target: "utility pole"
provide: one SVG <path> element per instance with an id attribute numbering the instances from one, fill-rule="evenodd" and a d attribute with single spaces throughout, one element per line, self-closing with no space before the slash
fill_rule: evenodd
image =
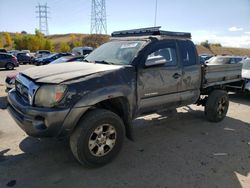
<path id="1" fill-rule="evenodd" d="M 158 5 L 158 0 L 156 0 L 155 5 L 155 16 L 154 25 L 156 28 L 157 19 Z"/>
<path id="2" fill-rule="evenodd" d="M 36 10 L 37 15 L 38 14 L 37 18 L 39 18 L 39 31 L 44 34 L 47 35 L 49 34 L 48 21 L 48 15 L 49 11 L 48 13 L 49 6 L 48 8 L 47 3 L 43 5 L 40 5 L 40 2 L 37 7 L 36 5 L 37 12 Z"/>
<path id="3" fill-rule="evenodd" d="M 106 10 L 106 4 L 105 0 L 92 0 L 91 20 L 91 34 L 107 34 L 107 27 Z"/>

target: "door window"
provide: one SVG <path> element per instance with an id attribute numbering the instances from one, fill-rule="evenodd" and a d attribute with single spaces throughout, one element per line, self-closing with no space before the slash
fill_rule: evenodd
<path id="1" fill-rule="evenodd" d="M 181 58 L 183 66 L 191 66 L 196 64 L 196 55 L 195 48 L 194 44 L 190 41 L 179 41 L 179 45 Z"/>
<path id="2" fill-rule="evenodd" d="M 234 64 L 238 63 L 243 59 L 239 58 L 231 58 L 230 64 Z"/>
<path id="3" fill-rule="evenodd" d="M 11 58 L 7 55 L 5 54 L 4 54 L 1 56 L 5 59 Z"/>
<path id="4" fill-rule="evenodd" d="M 157 64 L 165 66 L 175 66 L 177 65 L 177 61 L 176 52 L 175 48 L 170 47 L 168 48 L 163 48 L 159 49 L 152 53 L 147 57 L 147 61 L 146 64 L 153 64 L 157 65 Z"/>

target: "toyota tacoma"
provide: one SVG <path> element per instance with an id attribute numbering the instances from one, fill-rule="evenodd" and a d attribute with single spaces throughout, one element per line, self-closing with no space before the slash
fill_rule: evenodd
<path id="1" fill-rule="evenodd" d="M 171 109 L 191 104 L 205 105 L 205 117 L 212 122 L 219 122 L 226 116 L 229 104 L 228 94 L 224 89 L 226 84 L 237 81 L 241 79 L 241 65 L 200 65 L 195 46 L 191 40 L 191 33 L 162 31 L 159 27 L 112 32 L 111 40 L 96 49 L 86 57 L 85 62 L 75 62 L 68 64 L 58 64 L 32 68 L 24 71 L 17 76 L 14 89 L 9 92 L 8 97 L 9 106 L 8 110 L 19 126 L 29 135 L 35 137 L 56 137 L 69 136 L 71 150 L 76 159 L 82 164 L 88 166 L 101 166 L 111 161 L 120 152 L 125 136 L 133 140 L 132 120 L 140 116 Z"/>

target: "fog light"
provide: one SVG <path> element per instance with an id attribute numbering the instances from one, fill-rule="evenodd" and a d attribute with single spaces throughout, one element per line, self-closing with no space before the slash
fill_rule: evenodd
<path id="1" fill-rule="evenodd" d="M 35 121 L 33 121 L 33 126 L 37 129 L 43 131 L 41 130 L 46 130 L 47 128 L 44 121 L 44 118 L 40 116 L 39 116 L 35 118 Z"/>

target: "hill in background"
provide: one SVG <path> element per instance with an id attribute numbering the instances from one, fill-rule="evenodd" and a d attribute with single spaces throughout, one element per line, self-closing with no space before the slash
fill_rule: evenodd
<path id="1" fill-rule="evenodd" d="M 220 55 L 230 55 L 245 56 L 249 56 L 250 58 L 250 49 L 244 48 L 223 47 L 216 46 L 212 46 L 209 48 L 204 48 L 206 47 L 200 45 L 196 45 L 196 47 L 199 55 L 200 54 L 205 53 L 209 54 Z M 72 41 L 72 36 L 76 37 L 73 39 L 82 43 L 85 39 L 89 41 L 84 43 L 91 45 L 92 43 L 88 40 L 91 40 L 92 39 L 89 34 L 69 33 L 71 34 L 59 34 L 46 36 L 45 38 L 49 39 L 51 41 L 55 48 L 55 51 L 59 51 L 59 48 L 61 43 L 65 43 L 70 44 Z M 14 39 L 17 34 L 21 34 L 19 33 L 10 33 L 11 38 Z M 106 41 L 107 40 L 109 36 L 107 36 L 103 35 L 105 39 L 102 41 Z M 0 32 L 0 39 L 3 38 L 3 32 Z M 95 47 L 97 46 L 92 46 Z"/>
<path id="2" fill-rule="evenodd" d="M 73 34 L 76 38 L 76 39 L 81 41 L 87 36 L 89 35 L 86 34 L 71 33 L 69 34 L 62 34 L 50 35 L 45 38 L 47 38 L 51 40 L 53 44 L 58 44 L 62 42 L 66 42 L 67 43 L 71 42 L 71 37 Z"/>
<path id="3" fill-rule="evenodd" d="M 220 55 L 226 54 L 229 55 L 246 56 L 250 56 L 250 49 L 244 48 L 223 47 L 221 47 L 211 46 L 210 49 L 206 48 L 205 47 L 200 45 L 196 45 L 196 47 L 199 55 L 200 54 L 205 53 L 209 54 Z M 64 34 L 62 35 L 51 35 L 47 37 L 50 39 L 51 39 L 52 43 L 57 46 L 60 42 L 65 42 L 69 43 L 71 39 L 70 36 L 73 34 Z M 74 34 L 78 39 L 79 40 L 83 40 L 84 38 L 85 37 L 89 35 L 85 34 Z"/>
<path id="4" fill-rule="evenodd" d="M 225 47 L 221 47 L 211 46 L 210 49 L 206 48 L 205 47 L 200 45 L 196 45 L 196 47 L 199 55 L 200 54 L 204 53 L 208 54 L 221 55 L 228 55 L 245 56 L 249 56 L 250 58 L 250 49 L 245 48 L 241 48 Z"/>

